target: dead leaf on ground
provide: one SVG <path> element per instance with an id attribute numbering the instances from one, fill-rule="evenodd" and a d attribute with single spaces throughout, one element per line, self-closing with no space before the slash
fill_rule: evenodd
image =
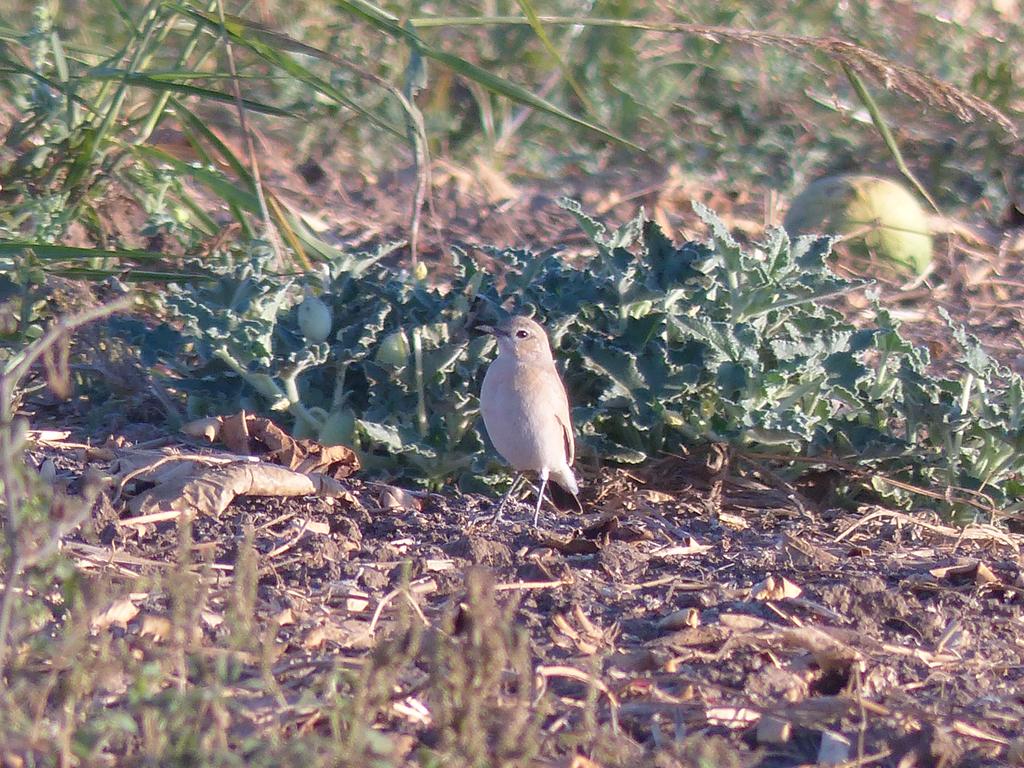
<path id="1" fill-rule="evenodd" d="M 999 579 L 983 561 L 977 561 L 952 566 L 935 568 L 928 571 L 932 576 L 938 579 L 947 579 L 951 581 L 961 581 L 968 579 L 978 586 L 983 586 L 995 583 L 999 583 Z"/>
<path id="2" fill-rule="evenodd" d="M 106 629 L 114 624 L 123 628 L 127 628 L 127 624 L 138 615 L 139 609 L 129 598 L 121 598 L 113 603 L 105 610 L 94 617 L 91 623 L 93 630 L 99 630 Z"/>
<path id="3" fill-rule="evenodd" d="M 201 438 L 211 443 L 215 442 L 218 438 L 221 431 L 222 421 L 220 417 L 206 417 L 189 422 L 182 426 L 181 431 L 185 434 L 197 438 Z"/>
<path id="4" fill-rule="evenodd" d="M 384 485 L 378 498 L 378 503 L 381 509 L 398 512 L 405 511 L 419 511 L 422 506 L 420 500 L 407 490 L 391 485 Z"/>
<path id="5" fill-rule="evenodd" d="M 302 473 L 317 472 L 338 479 L 349 476 L 359 469 L 358 459 L 353 451 L 345 446 L 325 446 L 313 440 L 296 440 L 267 418 L 256 416 L 242 411 L 231 416 L 197 420 L 186 425 L 183 430 L 186 434 L 211 440 L 219 439 L 232 453 L 245 456 L 258 456 L 264 460 Z"/>
<path id="6" fill-rule="evenodd" d="M 784 577 L 770 576 L 751 588 L 751 598 L 755 600 L 770 601 L 777 601 L 782 599 L 799 597 L 803 589 Z"/>
<path id="7" fill-rule="evenodd" d="M 269 419 L 243 414 L 228 418 L 225 423 L 241 433 L 241 428 L 233 426 L 238 422 L 244 422 L 245 431 L 258 446 L 258 453 L 266 461 L 274 462 L 293 470 L 305 473 L 316 472 L 338 479 L 349 476 L 359 469 L 359 462 L 354 452 L 346 446 L 325 446 L 313 440 L 296 440 L 282 430 Z M 226 443 L 230 450 L 232 444 Z"/>
<path id="8" fill-rule="evenodd" d="M 658 549 L 651 553 L 651 557 L 664 558 L 675 556 L 684 556 L 701 554 L 711 549 L 711 545 L 700 544 L 696 538 L 690 536 L 686 538 L 682 544 L 668 546 Z"/>
<path id="9" fill-rule="evenodd" d="M 818 666 L 824 671 L 837 670 L 845 671 L 863 658 L 859 651 L 823 630 L 815 627 L 807 626 L 798 628 L 781 630 L 779 637 L 785 645 L 802 648 L 810 652 Z"/>
<path id="10" fill-rule="evenodd" d="M 201 470 L 190 478 L 164 483 L 132 499 L 128 505 L 134 517 L 121 521 L 121 525 L 141 525 L 173 519 L 183 516 L 190 518 L 198 514 L 221 514 L 237 496 L 324 496 L 343 499 L 353 505 L 359 504 L 354 496 L 335 479 L 318 473 L 304 474 L 271 464 L 241 462 L 221 467 Z"/>
<path id="11" fill-rule="evenodd" d="M 172 629 L 171 621 L 166 617 L 153 614 L 147 614 L 142 618 L 139 633 L 140 636 L 151 636 L 156 642 L 160 642 L 166 639 L 171 635 Z"/>

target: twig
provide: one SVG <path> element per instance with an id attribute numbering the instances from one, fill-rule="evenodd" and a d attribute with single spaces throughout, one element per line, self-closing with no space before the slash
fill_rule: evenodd
<path id="1" fill-rule="evenodd" d="M 535 673 L 540 682 L 538 686 L 538 695 L 542 694 L 546 687 L 546 680 L 550 677 L 558 677 L 580 681 L 596 688 L 605 695 L 609 702 L 612 729 L 616 734 L 619 730 L 618 713 L 620 704 L 614 693 L 603 681 L 596 677 L 573 667 L 559 665 L 553 666 L 541 665 L 536 668 Z"/>
<path id="2" fill-rule="evenodd" d="M 571 584 L 571 582 L 566 580 L 557 580 L 553 581 L 516 582 L 498 584 L 494 586 L 494 592 L 503 591 L 527 590 L 536 589 L 554 589 Z"/>
<path id="3" fill-rule="evenodd" d="M 368 629 L 368 633 L 371 637 L 375 634 L 376 628 L 385 607 L 396 597 L 400 595 L 404 596 L 423 623 L 427 628 L 431 626 L 429 621 L 415 600 L 407 587 L 401 586 L 391 591 L 382 598 L 375 610 Z"/>
<path id="4" fill-rule="evenodd" d="M 858 477 L 871 477 L 879 479 L 899 489 L 930 498 L 951 503 L 962 503 L 973 507 L 994 516 L 1002 515 L 1002 511 L 995 507 L 984 493 L 971 489 L 958 486 L 948 485 L 945 494 L 896 479 L 881 472 L 822 457 L 812 457 L 778 454 L 756 453 L 751 455 L 764 459 L 790 463 L 813 464 L 821 465 L 834 469 L 839 469 Z M 953 490 L 968 495 L 966 496 L 953 496 Z M 979 497 L 985 501 L 977 501 L 969 496 Z M 738 451 L 741 455 L 746 456 L 746 452 Z"/>
<path id="5" fill-rule="evenodd" d="M 905 524 L 917 526 L 942 536 L 949 538 L 956 539 L 958 543 L 964 539 L 971 540 L 991 541 L 996 540 L 1016 550 L 1020 548 L 1018 544 L 1006 534 L 992 527 L 973 525 L 965 526 L 960 530 L 951 527 L 932 524 L 903 513 L 881 509 L 869 514 L 852 524 L 833 539 L 837 542 L 841 541 L 849 536 L 857 529 L 876 519 L 883 518 L 895 519 Z"/>
<path id="6" fill-rule="evenodd" d="M 292 547 L 304 536 L 311 521 L 308 518 L 303 520 L 302 524 L 296 534 L 286 542 L 268 552 L 264 557 L 266 559 L 271 559 L 283 553 Z"/>

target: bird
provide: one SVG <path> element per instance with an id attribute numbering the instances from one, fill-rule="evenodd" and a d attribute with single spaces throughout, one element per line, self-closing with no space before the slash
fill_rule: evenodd
<path id="1" fill-rule="evenodd" d="M 556 368 L 546 332 L 540 324 L 525 316 L 513 316 L 498 324 L 477 326 L 479 330 L 492 334 L 497 340 L 498 354 L 485 373 L 480 395 L 480 408 L 486 431 L 498 453 L 518 472 L 536 471 L 541 481 L 533 521 L 537 527 L 544 492 L 547 487 L 555 506 L 564 511 L 584 511 L 577 495 L 580 490 L 571 466 L 576 454 L 567 393 Z M 521 476 L 499 502 L 494 517 L 498 518 L 504 504 L 515 488 Z"/>

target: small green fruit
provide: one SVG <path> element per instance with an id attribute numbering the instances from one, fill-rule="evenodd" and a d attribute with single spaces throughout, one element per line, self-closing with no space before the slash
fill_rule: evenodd
<path id="1" fill-rule="evenodd" d="M 318 440 L 323 446 L 344 445 L 353 445 L 355 426 L 355 417 L 350 408 L 338 411 L 333 411 L 326 419 L 318 434 Z"/>
<path id="2" fill-rule="evenodd" d="M 923 274 L 932 263 L 933 245 L 927 214 L 913 194 L 893 180 L 866 175 L 840 175 L 816 180 L 794 200 L 784 222 L 785 229 L 792 235 L 818 233 L 850 236 L 845 242 L 854 254 L 864 257 L 877 256 L 901 271 Z"/>
<path id="3" fill-rule="evenodd" d="M 316 343 L 326 341 L 330 334 L 332 325 L 332 313 L 325 303 L 315 296 L 309 295 L 299 304 L 297 312 L 299 327 L 306 338 L 310 341 Z"/>
<path id="4" fill-rule="evenodd" d="M 411 349 L 408 338 L 403 330 L 397 330 L 385 336 L 379 344 L 375 359 L 378 364 L 396 367 L 407 366 Z"/>

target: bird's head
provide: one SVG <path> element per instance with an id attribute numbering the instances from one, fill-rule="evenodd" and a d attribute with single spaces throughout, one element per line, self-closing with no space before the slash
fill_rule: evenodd
<path id="1" fill-rule="evenodd" d="M 498 342 L 499 354 L 508 355 L 517 360 L 532 361 L 551 361 L 552 356 L 547 335 L 543 327 L 533 320 L 524 316 L 514 316 L 494 326 L 477 326 L 482 330 L 495 336 Z"/>

